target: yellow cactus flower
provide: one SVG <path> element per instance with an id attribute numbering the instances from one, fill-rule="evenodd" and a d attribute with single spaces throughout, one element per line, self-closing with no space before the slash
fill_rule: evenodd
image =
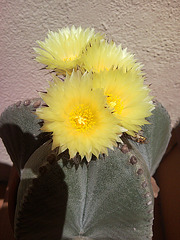
<path id="1" fill-rule="evenodd" d="M 109 43 L 103 39 L 101 39 L 98 43 L 88 47 L 82 58 L 82 62 L 84 67 L 86 71 L 90 71 L 95 72 L 97 73 L 101 71 L 114 69 L 119 68 L 123 69 L 125 72 L 131 70 L 129 69 L 135 70 L 136 73 L 141 73 L 141 67 L 143 66 L 136 62 L 133 55 L 127 52 L 127 49 L 122 49 L 121 45 L 118 46 L 112 41 Z"/>
<path id="2" fill-rule="evenodd" d="M 125 72 L 119 69 L 117 70 L 104 71 L 93 75 L 93 89 L 103 89 L 104 93 L 107 98 L 107 102 L 109 107 L 113 113 L 119 120 L 119 124 L 126 129 L 128 134 L 133 136 L 140 130 L 142 125 L 150 123 L 146 119 L 146 117 L 150 116 L 151 112 L 154 108 L 152 101 L 152 97 L 148 95 L 150 91 L 147 86 L 144 85 L 143 80 L 143 76 L 137 75 L 135 71 L 131 71 Z"/>
<path id="3" fill-rule="evenodd" d="M 53 149 L 59 147 L 61 152 L 69 149 L 70 158 L 73 158 L 78 152 L 82 160 L 85 156 L 88 162 L 90 161 L 93 153 L 98 158 L 100 153 L 107 153 L 107 148 L 113 148 L 120 135 L 124 129 L 118 125 L 118 120 L 106 106 L 106 97 L 101 89 L 92 90 L 92 73 L 81 74 L 78 70 L 77 72 L 73 71 L 70 77 L 68 74 L 64 82 L 57 77 L 54 78 L 54 82 L 50 84 L 50 86 L 46 94 L 42 94 L 42 98 L 49 107 L 43 107 L 37 110 L 37 115 L 44 120 L 44 124 L 41 130 L 48 132 L 52 132 L 53 136 Z"/>
<path id="4" fill-rule="evenodd" d="M 100 39 L 103 37 L 99 34 L 95 34 L 93 29 L 82 29 L 81 27 L 75 28 L 73 25 L 70 30 L 68 27 L 64 28 L 56 32 L 49 31 L 48 36 L 44 41 L 37 41 L 40 47 L 41 48 L 34 48 L 35 52 L 40 55 L 36 57 L 37 61 L 46 65 L 48 69 L 52 69 L 59 73 L 64 73 L 68 72 L 71 73 L 72 69 L 76 69 L 80 61 L 82 54 L 86 47 L 89 43 Z"/>

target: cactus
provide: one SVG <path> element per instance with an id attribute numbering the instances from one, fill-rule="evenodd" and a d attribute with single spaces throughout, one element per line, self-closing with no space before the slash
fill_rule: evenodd
<path id="1" fill-rule="evenodd" d="M 48 90 L 41 94 L 42 99 L 35 99 L 19 102 L 3 112 L 0 121 L 0 135 L 13 162 L 19 171 L 20 177 L 14 223 L 14 231 L 16 239 L 21 240 L 41 239 L 46 240 L 135 240 L 152 239 L 153 205 L 154 200 L 151 179 L 164 153 L 170 137 L 170 122 L 168 114 L 158 102 L 153 103 L 149 88 L 144 83 L 144 75 L 141 71 L 142 65 L 136 62 L 133 55 L 122 49 L 121 45 L 117 46 L 113 41 L 108 41 L 100 34 L 95 34 L 94 29 L 85 29 L 72 27 L 73 28 L 64 28 L 56 32 L 49 31 L 48 36 L 44 42 L 38 40 L 39 48 L 34 49 L 37 54 L 36 60 L 56 73 Z M 143 135 L 138 137 L 142 128 Z M 47 107 L 38 108 L 44 105 Z M 44 121 L 38 119 L 37 116 Z"/>
<path id="2" fill-rule="evenodd" d="M 40 131 L 40 122 L 36 117 L 33 112 L 43 102 L 39 99 L 33 99 L 9 107 L 2 114 L 0 121 L 0 135 L 13 162 L 17 167 L 20 173 L 20 183 L 18 191 L 14 228 L 16 239 L 24 240 L 35 239 L 72 240 L 85 239 L 108 240 L 112 239 L 117 240 L 143 240 L 152 238 L 153 210 L 153 193 L 150 178 L 157 168 L 165 150 L 170 137 L 170 122 L 169 117 L 165 109 L 156 101 L 152 116 L 147 119 L 152 124 L 143 126 L 143 136 L 147 137 L 147 142 L 143 144 L 134 141 L 130 139 L 124 134 L 123 143 L 118 143 L 116 149 L 108 151 L 108 156 L 100 155 L 98 159 L 93 159 L 88 163 L 85 161 L 79 161 L 78 156 L 70 160 L 67 150 L 59 155 L 57 149 L 51 150 L 52 142 L 50 136 Z"/>
<path id="3" fill-rule="evenodd" d="M 20 172 L 26 162 L 32 153 L 42 144 L 48 140 L 49 134 L 40 132 L 40 126 L 42 125 L 42 121 L 39 120 L 35 114 L 31 114 L 39 107 L 44 103 L 39 97 L 34 99 L 22 101 L 18 101 L 17 103 L 10 106 L 2 113 L 0 120 L 0 136 L 2 139 L 8 153 L 12 161 Z"/>

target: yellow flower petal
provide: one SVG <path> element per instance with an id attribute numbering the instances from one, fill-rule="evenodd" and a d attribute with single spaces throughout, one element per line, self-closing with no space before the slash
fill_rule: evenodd
<path id="1" fill-rule="evenodd" d="M 82 58 L 82 62 L 84 67 L 86 71 L 90 71 L 95 72 L 97 73 L 101 71 L 114 69 L 119 68 L 123 69 L 124 72 L 128 71 L 132 69 L 137 73 L 141 74 L 141 67 L 142 67 L 138 62 L 137 64 L 135 59 L 133 55 L 127 52 L 127 49 L 122 49 L 121 44 L 117 47 L 115 43 L 111 41 L 112 42 L 108 43 L 103 39 L 92 46 L 88 46 L 87 50 L 84 54 Z"/>
<path id="2" fill-rule="evenodd" d="M 71 73 L 72 69 L 76 69 L 80 61 L 82 54 L 86 47 L 89 43 L 98 40 L 102 38 L 99 34 L 95 34 L 93 29 L 83 29 L 80 27 L 76 28 L 72 25 L 71 29 L 67 28 L 64 28 L 56 32 L 49 31 L 48 35 L 44 42 L 42 41 L 37 41 L 40 47 L 41 48 L 34 48 L 35 52 L 40 56 L 35 57 L 37 61 L 46 65 L 48 69 L 52 69 L 59 73 L 64 73 L 68 72 Z"/>
<path id="3" fill-rule="evenodd" d="M 150 116 L 151 112 L 154 108 L 152 101 L 152 97 L 149 96 L 149 91 L 148 87 L 143 84 L 142 76 L 137 75 L 135 71 L 130 71 L 126 72 L 126 73 L 122 70 L 117 69 L 117 70 L 104 71 L 93 75 L 93 89 L 103 89 L 104 93 L 107 98 L 107 103 L 109 108 L 119 120 L 119 124 L 126 129 L 128 134 L 132 135 L 140 130 L 141 130 L 141 126 L 148 123 L 145 118 Z"/>
<path id="4" fill-rule="evenodd" d="M 53 132 L 53 147 L 59 146 L 62 151 L 69 149 L 69 153 L 71 158 L 75 156 L 78 152 L 82 158 L 85 157 L 89 162 L 93 153 L 97 158 L 100 153 L 107 152 L 106 148 L 113 148 L 122 130 L 118 124 L 119 120 L 106 108 L 106 97 L 101 89 L 92 90 L 92 73 L 86 73 L 82 75 L 79 71 L 71 73 L 71 76 L 67 76 L 64 82 L 55 78 L 53 83 L 47 91 L 47 94 L 43 94 L 42 96 L 48 107 L 43 107 L 37 110 L 37 115 L 44 120 L 43 130 L 49 132 Z"/>

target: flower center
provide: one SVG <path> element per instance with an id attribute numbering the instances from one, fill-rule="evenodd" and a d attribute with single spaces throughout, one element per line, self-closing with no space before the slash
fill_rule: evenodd
<path id="1" fill-rule="evenodd" d="M 65 56 L 62 60 L 65 62 L 73 61 L 73 60 L 77 58 L 77 55 L 73 55 L 69 56 Z"/>
<path id="2" fill-rule="evenodd" d="M 116 113 L 120 114 L 124 108 L 124 106 L 122 100 L 121 101 L 120 97 L 116 96 L 112 96 L 112 94 L 108 94 L 107 97 L 107 102 L 110 107 L 114 109 Z"/>
<path id="3" fill-rule="evenodd" d="M 85 106 L 84 104 L 80 104 L 80 105 L 75 107 L 74 109 L 70 114 L 70 121 L 74 128 L 79 131 L 82 132 L 84 132 L 88 130 L 92 129 L 92 128 L 95 123 L 95 119 L 94 115 L 91 110 L 89 106 Z"/>

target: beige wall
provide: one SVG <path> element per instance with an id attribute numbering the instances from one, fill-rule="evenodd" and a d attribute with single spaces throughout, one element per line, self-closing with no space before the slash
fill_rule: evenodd
<path id="1" fill-rule="evenodd" d="M 1 59 L 0 70 L 0 112 L 9 105 L 21 99 L 26 99 L 34 96 L 38 96 L 36 90 L 43 90 L 47 85 L 48 76 L 43 71 L 39 71 L 41 65 L 37 63 L 33 60 L 34 54 L 32 48 L 36 46 L 35 40 L 44 40 L 48 29 L 55 31 L 59 28 L 69 25 L 88 27 L 93 27 L 98 31 L 106 33 L 107 37 L 112 38 L 117 44 L 122 43 L 122 47 L 127 47 L 129 51 L 135 54 L 138 61 L 143 63 L 147 78 L 147 83 L 151 84 L 152 93 L 167 109 L 170 114 L 173 126 L 180 117 L 180 65 L 179 58 L 180 48 L 179 44 L 180 40 L 180 0 L 151 0 L 88 0 L 13 0 L 0 0 L 1 8 L 0 12 L 1 22 L 1 35 L 0 42 L 1 50 L 0 55 Z M 10 161 L 0 141 L 0 162 Z"/>

